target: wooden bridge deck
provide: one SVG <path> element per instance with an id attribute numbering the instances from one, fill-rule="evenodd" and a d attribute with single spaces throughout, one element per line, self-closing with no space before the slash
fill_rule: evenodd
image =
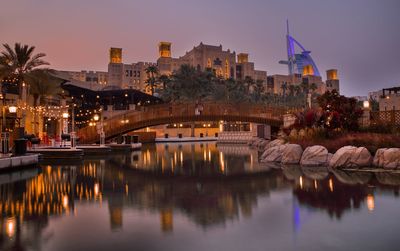
<path id="1" fill-rule="evenodd" d="M 211 103 L 202 103 L 203 109 L 201 114 L 196 113 L 196 104 L 191 103 L 187 104 L 165 104 L 143 107 L 138 111 L 132 111 L 104 120 L 103 124 L 103 128 L 107 139 L 113 138 L 117 136 L 131 131 L 153 126 L 164 124 L 181 123 L 195 121 L 235 121 L 250 122 L 266 124 L 273 126 L 280 126 L 283 122 L 283 115 L 288 111 L 281 107 L 273 107 L 249 104 L 233 104 Z M 80 138 L 80 142 L 85 144 L 99 142 L 99 135 L 96 128 L 88 126 L 79 130 L 77 134 Z"/>

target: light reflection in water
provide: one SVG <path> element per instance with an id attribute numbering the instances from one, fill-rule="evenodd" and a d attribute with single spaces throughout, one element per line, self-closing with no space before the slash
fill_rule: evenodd
<path id="1" fill-rule="evenodd" d="M 377 202 L 376 198 L 383 193 L 394 194 L 393 199 L 399 192 L 400 179 L 382 174 L 366 177 L 345 172 L 327 173 L 326 169 L 319 173 L 307 171 L 297 166 L 276 168 L 258 162 L 258 152 L 241 146 L 216 146 L 213 142 L 200 144 L 176 144 L 147 146 L 140 152 L 125 154 L 116 154 L 109 160 L 87 160 L 82 166 L 45 166 L 42 170 L 18 181 L 0 184 L 0 208 L 4 236 L 17 240 L 19 222 L 35 225 L 37 231 L 29 234 L 41 242 L 44 229 L 53 217 L 62 217 L 70 212 L 79 213 L 79 205 L 89 203 L 95 206 L 91 210 L 100 210 L 103 198 L 108 205 L 102 209 L 108 212 L 107 225 L 112 231 L 128 230 L 136 226 L 125 223 L 129 218 L 124 213 L 129 210 L 145 211 L 148 215 L 155 214 L 159 230 L 170 235 L 178 230 L 182 221 L 177 219 L 183 215 L 193 225 L 201 227 L 205 232 L 211 227 L 218 226 L 225 228 L 227 222 L 244 222 L 243 218 L 252 218 L 261 205 L 260 198 L 269 198 L 271 193 L 289 192 L 293 197 L 291 206 L 278 204 L 273 205 L 283 211 L 292 208 L 289 218 L 295 232 L 301 232 L 307 224 L 302 224 L 307 218 L 302 218 L 304 210 L 317 209 L 308 211 L 308 217 L 316 212 L 342 221 L 346 213 L 357 213 L 363 210 L 374 210 Z M 257 175 L 243 175 L 247 172 L 265 170 L 267 172 Z M 170 177 L 177 175 L 192 176 L 186 180 L 179 177 Z M 268 230 L 268 224 L 257 226 Z M 352 184 L 356 177 L 359 183 Z M 278 220 L 285 222 L 287 217 Z M 21 236 L 25 230 L 21 228 Z M 277 203 L 272 200 L 268 203 Z"/>

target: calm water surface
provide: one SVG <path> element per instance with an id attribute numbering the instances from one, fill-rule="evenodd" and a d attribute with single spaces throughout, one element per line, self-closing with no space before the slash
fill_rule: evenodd
<path id="1" fill-rule="evenodd" d="M 162 144 L 145 146 L 140 152 L 114 154 L 105 158 L 89 158 L 80 164 L 67 164 L 43 165 L 38 168 L 0 175 L 0 250 L 183 250 L 399 250 L 400 238 L 400 200 L 399 195 L 400 175 L 357 173 L 338 171 L 330 174 L 325 168 L 306 169 L 296 166 L 282 167 L 271 165 L 263 165 L 258 162 L 259 153 L 244 146 L 217 146 L 211 143 Z"/>

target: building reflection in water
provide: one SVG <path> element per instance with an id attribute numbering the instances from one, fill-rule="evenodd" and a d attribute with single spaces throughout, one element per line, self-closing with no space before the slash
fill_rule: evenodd
<path id="1" fill-rule="evenodd" d="M 293 213 L 292 220 L 295 231 L 299 231 L 302 221 L 301 210 L 310 208 L 325 212 L 331 217 L 340 220 L 347 211 L 364 207 L 372 213 L 377 206 L 375 198 L 377 194 L 387 193 L 395 196 L 399 195 L 400 175 L 375 174 L 348 172 L 337 170 L 330 174 L 326 168 L 301 168 L 297 166 L 285 166 L 267 165 L 258 163 L 259 153 L 246 147 L 218 146 L 213 143 L 200 144 L 163 144 L 147 146 L 140 151 L 127 154 L 113 154 L 109 160 L 86 160 L 82 165 L 72 166 L 43 166 L 42 168 L 15 173 L 0 178 L 0 211 L 1 215 L 0 250 L 6 250 L 29 246 L 39 250 L 43 237 L 43 229 L 48 225 L 49 217 L 78 214 L 76 204 L 82 202 L 89 202 L 102 208 L 103 200 L 107 201 L 111 231 L 124 230 L 124 210 L 131 209 L 154 212 L 159 217 L 160 231 L 171 234 L 174 230 L 174 214 L 178 212 L 184 215 L 198 226 L 205 229 L 212 226 L 225 226 L 227 222 L 245 217 L 251 217 L 258 204 L 259 197 L 268 197 L 272 191 L 285 190 L 293 191 Z M 265 171 L 256 175 L 251 173 Z"/>

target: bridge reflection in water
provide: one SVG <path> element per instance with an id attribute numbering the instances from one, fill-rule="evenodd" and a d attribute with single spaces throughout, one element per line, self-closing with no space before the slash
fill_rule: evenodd
<path id="1" fill-rule="evenodd" d="M 107 210 L 109 217 L 109 228 L 113 231 L 129 230 L 138 226 L 126 223 L 127 211 L 133 210 L 156 215 L 162 232 L 172 234 L 175 230 L 176 224 L 185 224 L 181 221 L 176 222 L 175 218 L 183 215 L 193 224 L 205 231 L 218 227 L 225 228 L 229 222 L 239 222 L 244 223 L 243 219 L 249 219 L 266 205 L 260 201 L 266 199 L 283 212 L 288 206 L 292 215 L 291 223 L 294 233 L 302 231 L 302 226 L 316 209 L 329 217 L 343 222 L 343 215 L 365 210 L 371 211 L 380 206 L 376 197 L 383 196 L 395 199 L 399 195 L 400 175 L 353 173 L 338 171 L 330 173 L 325 169 L 312 170 L 295 166 L 275 167 L 258 164 L 258 153 L 249 149 L 226 146 L 216 146 L 215 143 L 187 144 L 151 145 L 136 153 L 116 155 L 106 160 L 86 160 L 82 165 L 72 166 L 54 165 L 12 174 L 14 178 L 10 180 L 10 174 L 0 175 L 0 211 L 1 215 L 0 250 L 32 248 L 36 250 L 42 249 L 45 240 L 50 241 L 55 236 L 46 234 L 45 230 L 55 218 L 76 217 L 80 214 L 80 209 L 89 203 L 93 212 Z M 289 205 L 283 206 L 271 198 L 271 194 L 277 194 L 288 193 L 292 200 Z M 273 226 L 264 223 L 256 228 L 271 231 Z M 284 216 L 277 213 L 278 221 L 286 222 Z M 62 237 L 74 243 L 74 235 Z M 78 229 L 74 229 L 80 235 L 86 234 Z M 98 239 L 108 239 L 106 234 Z"/>

